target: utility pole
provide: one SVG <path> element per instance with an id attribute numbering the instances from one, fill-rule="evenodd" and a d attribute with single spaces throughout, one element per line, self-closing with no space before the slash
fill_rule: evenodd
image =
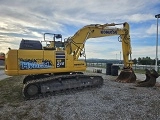
<path id="1" fill-rule="evenodd" d="M 155 70 L 158 71 L 157 65 L 158 61 L 158 18 L 160 18 L 160 14 L 155 15 L 155 18 L 157 18 L 157 33 L 156 46 L 156 57 Z"/>
<path id="2" fill-rule="evenodd" d="M 121 50 L 120 52 L 120 65 L 121 63 Z"/>

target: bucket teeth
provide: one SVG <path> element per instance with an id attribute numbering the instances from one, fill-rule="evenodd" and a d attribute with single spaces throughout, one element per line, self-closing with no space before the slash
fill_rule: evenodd
<path id="1" fill-rule="evenodd" d="M 144 81 L 137 82 L 136 87 L 151 87 L 155 86 L 156 82 L 156 78 L 160 77 L 159 76 L 159 75 L 153 68 L 150 72 L 148 69 L 145 69 L 146 73 L 145 72 L 146 78 Z"/>
<path id="2" fill-rule="evenodd" d="M 117 77 L 116 81 L 119 82 L 130 83 L 134 83 L 136 80 L 136 76 L 133 70 L 129 68 L 127 69 L 122 70 L 119 76 Z"/>

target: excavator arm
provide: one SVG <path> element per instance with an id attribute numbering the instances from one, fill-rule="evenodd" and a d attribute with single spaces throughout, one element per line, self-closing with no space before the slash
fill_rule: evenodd
<path id="1" fill-rule="evenodd" d="M 106 24 L 102 25 L 98 24 L 94 24 L 85 26 L 74 34 L 73 36 L 68 38 L 66 44 L 66 50 L 68 54 L 73 54 L 75 60 L 77 60 L 79 58 L 80 54 L 84 47 L 86 40 L 90 38 L 94 38 L 110 36 L 114 36 L 118 35 L 120 36 L 119 38 L 120 40 L 118 41 L 122 42 L 122 49 L 123 53 L 124 65 L 125 68 L 130 67 L 132 66 L 132 62 L 130 61 L 131 57 L 131 46 L 130 41 L 129 28 L 129 24 L 125 22 L 124 24 L 123 22 L 123 28 L 116 28 L 113 26 L 122 25 L 120 24 L 113 24 L 115 23 L 110 24 Z"/>
<path id="2" fill-rule="evenodd" d="M 78 59 L 80 55 L 82 50 L 83 50 L 86 40 L 87 40 L 90 38 L 94 38 L 110 36 L 114 36 L 119 35 L 119 41 L 122 42 L 122 50 L 123 54 L 124 68 L 121 72 L 116 81 L 123 82 L 135 82 L 136 80 L 136 75 L 135 75 L 133 70 L 132 69 L 132 65 L 133 63 L 131 59 L 131 53 L 132 55 L 131 48 L 131 44 L 130 37 L 129 33 L 130 33 L 129 29 L 129 25 L 126 21 L 125 23 L 119 24 L 113 24 L 115 23 L 109 24 L 104 24 L 102 25 L 98 24 L 94 24 L 85 26 L 81 29 L 76 32 L 73 36 L 68 38 L 66 42 L 66 46 L 65 47 L 68 54 L 72 54 L 74 56 L 74 60 L 78 60 Z M 121 28 L 117 28 L 116 26 L 118 25 L 123 25 L 123 27 Z"/>

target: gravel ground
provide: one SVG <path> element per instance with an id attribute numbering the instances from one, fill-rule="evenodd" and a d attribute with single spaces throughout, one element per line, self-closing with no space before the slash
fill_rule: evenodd
<path id="1" fill-rule="evenodd" d="M 0 81 L 6 78 L 7 78 L 12 76 L 5 75 L 5 74 L 4 70 L 1 70 L 0 68 Z"/>
<path id="2" fill-rule="evenodd" d="M 104 78 L 104 84 L 101 88 L 96 88 L 88 89 L 80 91 L 73 91 L 66 94 L 57 95 L 35 100 L 22 101 L 17 104 L 5 104 L 2 106 L 0 106 L 0 119 L 3 120 L 36 120 L 34 119 L 41 120 L 160 120 L 160 88 L 158 87 L 147 88 L 141 87 L 135 87 L 135 83 L 119 83 L 114 81 L 115 77 L 111 76 L 107 76 L 103 74 L 99 74 Z"/>

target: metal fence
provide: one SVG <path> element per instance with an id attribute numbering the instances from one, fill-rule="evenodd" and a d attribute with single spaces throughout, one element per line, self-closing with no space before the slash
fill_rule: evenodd
<path id="1" fill-rule="evenodd" d="M 152 70 L 150 69 L 155 69 L 155 65 L 139 65 L 133 64 L 133 69 L 136 70 L 143 70 L 147 69 Z M 87 63 L 87 66 L 90 67 L 101 67 L 106 68 L 106 63 Z M 114 65 L 118 65 L 120 68 L 121 70 L 123 68 L 123 64 L 112 64 Z M 158 66 L 158 72 L 160 72 L 160 66 Z"/>

